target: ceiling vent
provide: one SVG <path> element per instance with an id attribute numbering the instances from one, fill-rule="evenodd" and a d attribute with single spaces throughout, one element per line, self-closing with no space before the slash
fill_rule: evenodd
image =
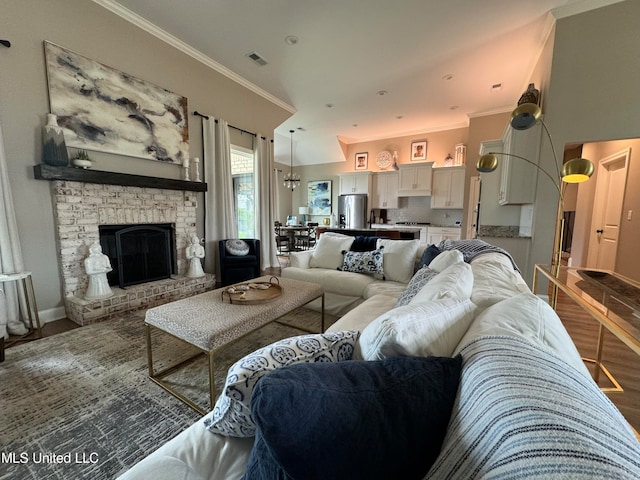
<path id="1" fill-rule="evenodd" d="M 254 51 L 247 54 L 246 55 L 246 56 L 259 66 L 263 66 L 267 64 L 268 62 L 260 55 L 256 52 Z"/>

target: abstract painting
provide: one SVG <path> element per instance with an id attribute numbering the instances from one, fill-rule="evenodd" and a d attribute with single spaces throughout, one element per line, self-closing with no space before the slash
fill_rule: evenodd
<path id="1" fill-rule="evenodd" d="M 331 184 L 331 180 L 325 180 L 321 181 L 308 181 L 308 199 L 309 215 L 331 215 L 331 198 L 332 200 Z"/>
<path id="2" fill-rule="evenodd" d="M 45 57 L 48 81 L 50 109 L 57 117 L 68 147 L 113 153 L 161 161 L 168 163 L 182 164 L 189 156 L 187 99 L 162 88 L 45 41 Z"/>

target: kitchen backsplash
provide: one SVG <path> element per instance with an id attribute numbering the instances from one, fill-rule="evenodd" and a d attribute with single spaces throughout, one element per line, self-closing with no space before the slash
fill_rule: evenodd
<path id="1" fill-rule="evenodd" d="M 398 209 L 387 209 L 387 223 L 406 222 L 429 223 L 433 224 L 454 226 L 458 222 L 462 223 L 463 215 L 463 209 L 431 209 L 430 205 L 431 201 L 431 197 L 400 197 L 398 200 Z"/>

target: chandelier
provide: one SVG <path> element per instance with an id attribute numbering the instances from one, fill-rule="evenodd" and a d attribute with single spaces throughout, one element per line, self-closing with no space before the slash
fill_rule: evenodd
<path id="1" fill-rule="evenodd" d="M 293 172 L 293 136 L 294 130 L 290 130 L 291 139 L 290 142 L 290 170 L 284 177 L 284 186 L 288 189 L 294 190 L 300 183 L 300 178 L 299 174 Z"/>

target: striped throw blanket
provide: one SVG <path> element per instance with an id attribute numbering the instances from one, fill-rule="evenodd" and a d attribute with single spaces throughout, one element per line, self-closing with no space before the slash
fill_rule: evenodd
<path id="1" fill-rule="evenodd" d="M 473 239 L 469 240 L 442 240 L 437 246 L 438 249 L 442 251 L 449 250 L 459 250 L 463 255 L 464 261 L 468 263 L 474 258 L 479 255 L 489 253 L 500 253 L 507 256 L 510 260 L 515 271 L 521 272 L 509 252 L 499 247 L 497 247 L 481 240 Z"/>
<path id="2" fill-rule="evenodd" d="M 640 445 L 622 415 L 593 381 L 547 350 L 518 338 L 506 337 L 481 337 L 462 349 L 463 368 L 459 392 L 440 455 L 428 473 L 426 479 L 609 479 L 640 479 Z"/>

